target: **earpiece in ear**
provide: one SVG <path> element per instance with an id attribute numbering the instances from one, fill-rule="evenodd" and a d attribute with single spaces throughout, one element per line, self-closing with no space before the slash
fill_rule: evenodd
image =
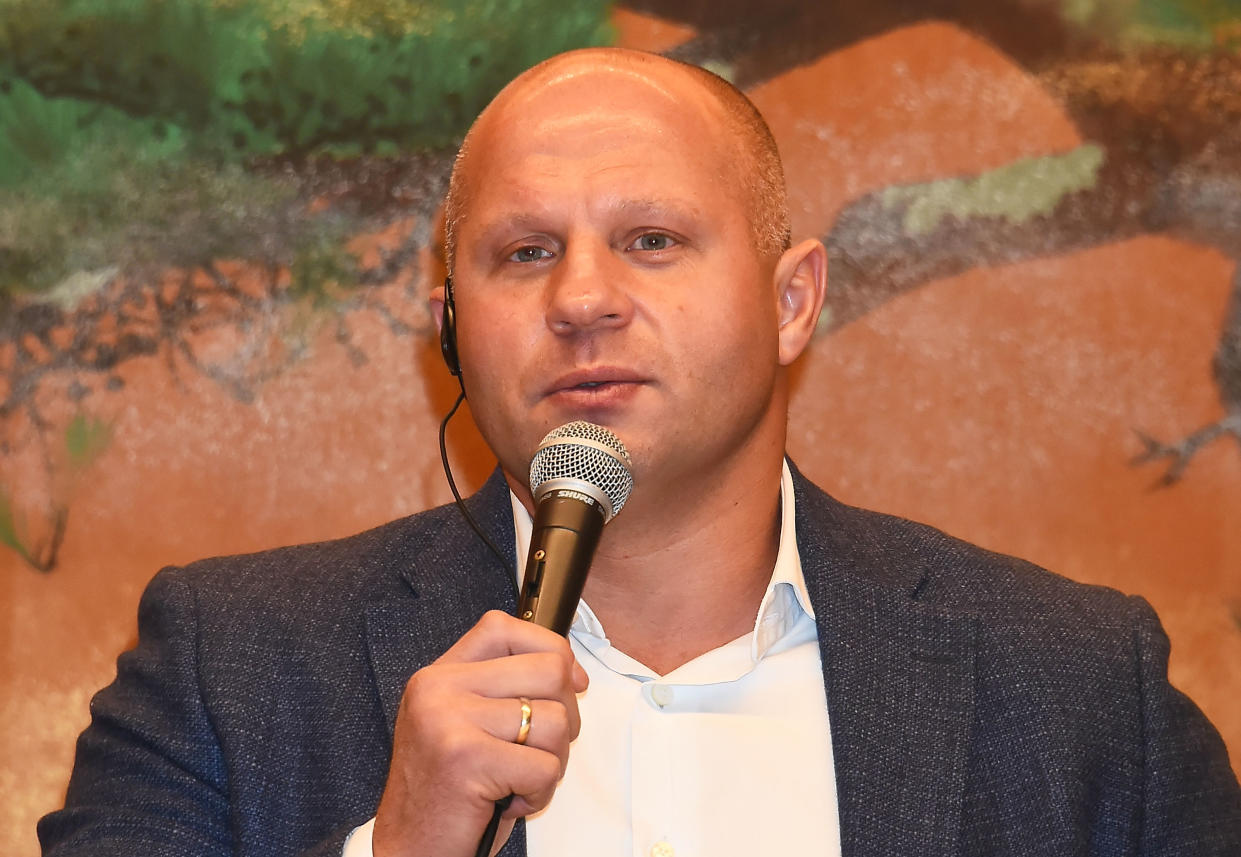
<path id="1" fill-rule="evenodd" d="M 455 308 L 453 294 L 453 286 L 451 277 L 446 277 L 444 287 L 444 297 L 440 333 L 440 346 L 442 355 L 451 374 L 456 377 L 460 377 L 461 373 L 457 349 L 455 325 Z"/>

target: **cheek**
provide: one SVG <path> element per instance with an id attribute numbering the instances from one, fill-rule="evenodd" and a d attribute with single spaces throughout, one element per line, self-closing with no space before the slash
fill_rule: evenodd
<path id="1" fill-rule="evenodd" d="M 464 308 L 459 308 L 457 317 L 458 347 L 464 364 L 473 368 L 480 375 L 510 374 L 517 365 L 522 354 L 528 353 L 530 336 L 528 323 L 523 324 L 511 302 L 473 302 Z"/>
<path id="2" fill-rule="evenodd" d="M 675 321 L 686 334 L 688 345 L 685 356 L 700 365 L 710 364 L 718 371 L 731 371 L 747 376 L 753 372 L 766 370 L 778 359 L 778 333 L 774 309 L 754 300 L 723 300 L 704 307 L 684 307 Z"/>
<path id="3" fill-rule="evenodd" d="M 527 357 L 532 351 L 523 341 L 520 327 L 510 314 L 499 307 L 487 307 L 480 304 L 469 308 L 465 317 L 458 316 L 458 347 L 463 373 L 463 378 L 475 423 L 494 450 L 499 440 L 511 436 L 520 423 L 524 408 L 521 392 L 521 380 L 527 373 Z"/>

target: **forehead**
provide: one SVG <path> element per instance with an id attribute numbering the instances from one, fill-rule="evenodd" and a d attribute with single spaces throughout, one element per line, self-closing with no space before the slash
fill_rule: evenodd
<path id="1" fill-rule="evenodd" d="M 630 187 L 636 198 L 649 199 L 654 195 L 685 196 L 730 190 L 728 179 L 739 171 L 735 140 L 723 108 L 680 68 L 649 69 L 622 64 L 609 66 L 573 66 L 521 79 L 497 99 L 472 131 L 466 162 L 461 165 L 467 208 L 482 200 L 507 195 L 520 199 L 525 192 L 587 193 L 610 186 L 611 194 Z"/>
<path id="2" fill-rule="evenodd" d="M 647 125 L 662 124 L 669 132 L 719 138 L 726 132 L 721 105 L 687 67 L 658 57 L 584 51 L 557 58 L 524 74 L 503 90 L 478 121 L 480 137 L 495 129 L 504 137 L 519 129 L 528 132 L 530 124 L 551 123 L 594 114 L 627 113 L 636 121 L 645 121 Z"/>

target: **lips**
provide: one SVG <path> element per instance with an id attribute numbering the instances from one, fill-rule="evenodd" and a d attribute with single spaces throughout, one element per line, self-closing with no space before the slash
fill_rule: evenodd
<path id="1" fill-rule="evenodd" d="M 623 385 L 638 385 L 647 383 L 650 379 L 633 370 L 617 367 L 594 367 L 573 371 L 557 378 L 544 391 L 544 396 L 553 396 L 558 394 L 579 395 L 590 395 Z"/>

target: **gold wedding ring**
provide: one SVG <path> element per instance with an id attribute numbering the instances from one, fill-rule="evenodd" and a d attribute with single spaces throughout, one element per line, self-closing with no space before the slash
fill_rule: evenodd
<path id="1" fill-rule="evenodd" d="M 524 697 L 519 697 L 518 700 L 521 706 L 521 721 L 517 735 L 514 740 L 517 745 L 525 745 L 527 741 L 531 727 L 532 711 L 531 699 Z"/>

